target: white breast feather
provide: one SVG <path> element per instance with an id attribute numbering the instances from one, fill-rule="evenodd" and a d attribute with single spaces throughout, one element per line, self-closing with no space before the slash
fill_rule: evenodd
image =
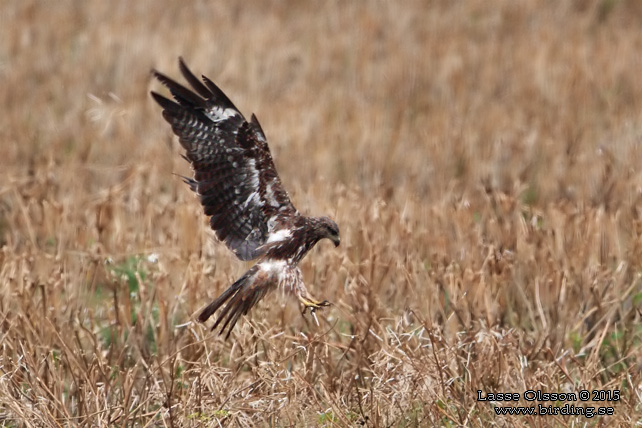
<path id="1" fill-rule="evenodd" d="M 287 263 L 285 260 L 266 260 L 268 261 L 261 262 L 260 265 L 262 269 L 272 275 L 276 274 L 280 274 L 285 271 Z"/>

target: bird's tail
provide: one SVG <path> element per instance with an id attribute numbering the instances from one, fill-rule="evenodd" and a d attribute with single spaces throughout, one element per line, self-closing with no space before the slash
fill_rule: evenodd
<path id="1" fill-rule="evenodd" d="M 223 304 L 227 303 L 210 330 L 214 331 L 225 318 L 225 320 L 219 334 L 223 334 L 225 330 L 229 326 L 225 340 L 229 337 L 232 330 L 241 315 L 245 315 L 266 293 L 269 289 L 265 285 L 257 283 L 258 279 L 256 275 L 257 267 L 254 266 L 205 308 L 200 314 L 198 318 L 199 322 L 204 322 L 212 316 Z"/>

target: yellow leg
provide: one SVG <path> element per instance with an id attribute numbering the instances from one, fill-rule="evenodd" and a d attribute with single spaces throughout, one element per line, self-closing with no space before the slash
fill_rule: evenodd
<path id="1" fill-rule="evenodd" d="M 330 303 L 326 299 L 320 302 L 312 299 L 306 296 L 299 296 L 299 299 L 304 306 L 302 314 L 306 314 L 305 313 L 308 308 L 313 315 L 316 310 L 330 305 Z"/>

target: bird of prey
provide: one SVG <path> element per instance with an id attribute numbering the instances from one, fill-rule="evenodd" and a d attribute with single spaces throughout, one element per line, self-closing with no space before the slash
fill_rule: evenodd
<path id="1" fill-rule="evenodd" d="M 179 57 L 179 68 L 191 90 L 155 70 L 152 75 L 168 88 L 174 100 L 169 99 L 155 92 L 151 92 L 152 97 L 163 109 L 162 115 L 170 125 L 185 150 L 184 158 L 191 163 L 195 176 L 183 179 L 199 197 L 210 224 L 219 239 L 242 261 L 259 259 L 251 268 L 200 313 L 198 320 L 204 322 L 225 304 L 211 330 L 222 324 L 220 335 L 227 329 L 226 340 L 241 315 L 245 315 L 268 291 L 278 288 L 295 295 L 304 306 L 312 312 L 330 303 L 312 299 L 307 292 L 298 263 L 319 240 L 327 238 L 337 246 L 341 243 L 337 223 L 327 217 L 309 217 L 301 215 L 293 205 L 277 174 L 265 135 L 256 117 L 252 115 L 249 123 L 225 94 L 211 80 L 204 76 L 199 81 Z"/>

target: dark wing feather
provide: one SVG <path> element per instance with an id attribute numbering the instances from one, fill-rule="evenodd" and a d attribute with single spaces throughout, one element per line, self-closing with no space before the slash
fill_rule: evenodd
<path id="1" fill-rule="evenodd" d="M 194 170 L 194 178 L 186 181 L 199 196 L 206 215 L 210 216 L 210 224 L 219 238 L 242 260 L 251 260 L 261 255 L 265 251 L 261 246 L 267 242 L 271 234 L 284 227 L 292 217 L 298 215 L 278 177 L 265 136 L 255 115 L 248 122 L 224 93 L 211 81 L 203 76 L 203 83 L 193 75 L 181 58 L 179 64 L 181 72 L 193 91 L 158 72 L 152 72 L 170 91 L 175 102 L 152 91 L 152 96 L 163 109 L 163 116 L 171 125 L 181 144 L 186 150 L 185 158 L 191 163 Z"/>

